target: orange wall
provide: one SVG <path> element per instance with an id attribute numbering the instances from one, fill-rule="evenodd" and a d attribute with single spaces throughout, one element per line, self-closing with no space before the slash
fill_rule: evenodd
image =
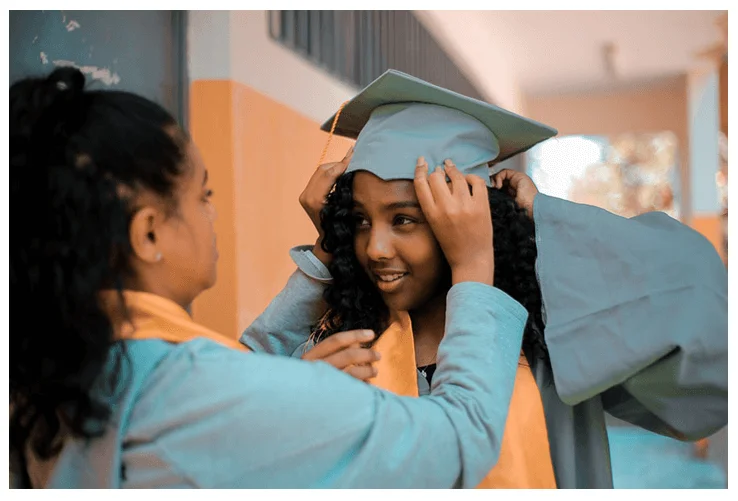
<path id="1" fill-rule="evenodd" d="M 283 286 L 295 267 L 288 255 L 289 249 L 296 245 L 313 243 L 318 234 L 298 203 L 298 198 L 315 169 L 328 135 L 319 130 L 319 124 L 252 89 L 236 82 L 199 80 L 193 84 L 191 92 L 191 127 L 194 140 L 200 148 L 211 175 L 218 214 L 216 225 L 220 255 L 217 285 L 198 299 L 193 306 L 194 319 L 209 327 L 235 337 L 256 318 Z M 351 142 L 337 136 L 332 142 L 325 161 L 341 159 Z"/>
<path id="2" fill-rule="evenodd" d="M 680 146 L 682 209 L 686 220 L 690 220 L 689 207 L 689 128 L 687 82 L 686 77 L 679 77 L 658 85 L 614 92 L 600 92 L 547 96 L 527 97 L 525 103 L 526 115 L 533 119 L 549 124 L 557 128 L 560 136 L 575 134 L 585 134 L 613 136 L 624 133 L 643 133 L 671 131 L 676 135 Z"/>
<path id="3" fill-rule="evenodd" d="M 709 216 L 702 215 L 693 217 L 690 226 L 708 239 L 715 247 L 723 260 L 727 258 L 724 253 L 722 220 L 720 216 Z"/>
<path id="4" fill-rule="evenodd" d="M 559 131 L 560 135 L 577 134 L 597 134 L 612 135 L 629 132 L 659 132 L 665 130 L 671 130 L 677 134 L 684 143 L 688 143 L 687 78 L 675 78 L 660 85 L 616 92 L 601 92 L 531 97 L 526 98 L 526 115 L 534 119 L 553 124 Z"/>
<path id="5" fill-rule="evenodd" d="M 721 62 L 719 73 L 719 82 L 720 116 L 720 126 L 723 133 L 727 136 L 728 132 L 728 64 L 727 60 Z"/>
<path id="6" fill-rule="evenodd" d="M 218 216 L 215 222 L 219 254 L 217 286 L 198 297 L 192 307 L 193 316 L 199 322 L 218 332 L 232 334 L 237 330 L 236 318 L 233 314 L 237 307 L 238 292 L 235 272 L 236 260 L 235 208 L 233 191 L 234 159 L 232 140 L 233 134 L 232 96 L 233 84 L 228 81 L 193 82 L 190 94 L 190 130 L 194 141 L 201 151 L 208 172 Z"/>

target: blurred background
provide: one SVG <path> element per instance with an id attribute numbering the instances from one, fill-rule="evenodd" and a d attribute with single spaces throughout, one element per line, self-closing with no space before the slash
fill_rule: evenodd
<path id="1" fill-rule="evenodd" d="M 211 328 L 237 337 L 283 286 L 294 267 L 287 253 L 292 246 L 314 242 L 316 235 L 297 198 L 317 165 L 328 136 L 318 128 L 340 105 L 390 67 L 557 127 L 559 135 L 498 166 L 527 171 L 543 193 L 598 206 L 627 217 L 651 210 L 664 211 L 706 235 L 727 262 L 728 12 L 724 11 L 45 11 L 10 11 L 10 80 L 67 65 L 78 66 L 97 87 L 132 90 L 164 104 L 190 130 L 208 165 L 219 215 L 216 225 L 220 254 L 218 285 L 192 305 L 195 318 Z M 609 424 L 615 487 L 620 488 L 722 488 L 727 486 L 727 427 L 709 439 L 692 445 L 673 441 L 612 420 Z M 334 137 L 325 159 L 340 159 L 351 142 Z"/>

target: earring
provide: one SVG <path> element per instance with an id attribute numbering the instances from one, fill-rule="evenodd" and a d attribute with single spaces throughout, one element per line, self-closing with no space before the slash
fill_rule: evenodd
<path id="1" fill-rule="evenodd" d="M 155 261 L 159 262 L 160 261 L 161 261 L 162 256 L 161 252 L 158 252 L 155 257 Z"/>

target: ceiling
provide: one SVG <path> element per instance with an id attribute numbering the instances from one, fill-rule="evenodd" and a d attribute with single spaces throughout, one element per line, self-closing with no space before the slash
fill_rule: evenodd
<path id="1" fill-rule="evenodd" d="M 478 86 L 493 98 L 514 88 L 527 95 L 536 95 L 628 86 L 635 83 L 657 80 L 683 74 L 700 61 L 695 54 L 719 43 L 721 34 L 717 21 L 726 11 L 419 11 L 418 16 Z"/>

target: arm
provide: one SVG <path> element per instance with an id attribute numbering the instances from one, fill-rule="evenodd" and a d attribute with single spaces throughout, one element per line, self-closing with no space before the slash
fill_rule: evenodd
<path id="1" fill-rule="evenodd" d="M 598 208 L 540 195 L 535 197 L 534 212 L 539 259 L 537 264 L 546 318 L 546 335 L 556 386 L 562 401 L 572 405 L 600 394 L 606 410 L 615 416 L 652 431 L 682 439 L 693 439 L 709 435 L 727 423 L 727 271 L 712 245 L 699 234 L 662 213 L 648 213 L 628 220 Z"/>
<path id="2" fill-rule="evenodd" d="M 439 348 L 438 381 L 430 398 L 399 397 L 356 380 L 324 364 L 251 353 L 243 354 L 202 343 L 198 353 L 184 352 L 160 371 L 161 375 L 136 404 L 124 455 L 130 486 L 160 487 L 172 484 L 213 488 L 265 487 L 424 488 L 475 487 L 497 460 L 514 381 L 527 311 L 501 291 L 479 283 L 464 283 L 454 286 L 448 294 L 446 335 Z M 487 368 L 497 368 L 491 376 Z"/>
<path id="3" fill-rule="evenodd" d="M 299 268 L 290 277 L 285 287 L 265 309 L 243 333 L 239 341 L 255 351 L 288 356 L 293 354 L 297 348 L 305 344 L 313 326 L 325 311 L 326 306 L 322 295 L 327 283 L 331 280 L 330 272 L 311 252 L 312 246 L 301 246 L 291 250 L 290 255 Z"/>

